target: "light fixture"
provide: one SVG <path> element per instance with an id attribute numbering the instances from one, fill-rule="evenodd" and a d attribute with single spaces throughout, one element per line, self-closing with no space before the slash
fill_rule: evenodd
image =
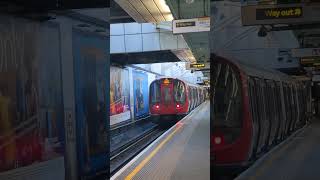
<path id="1" fill-rule="evenodd" d="M 188 4 L 190 4 L 194 3 L 194 0 L 186 0 L 187 5 Z"/>
<path id="2" fill-rule="evenodd" d="M 215 144 L 220 144 L 222 140 L 221 137 L 215 137 L 214 140 Z"/>

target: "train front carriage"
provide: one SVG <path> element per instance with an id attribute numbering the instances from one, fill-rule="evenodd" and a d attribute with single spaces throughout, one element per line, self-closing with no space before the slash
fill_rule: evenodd
<path id="1" fill-rule="evenodd" d="M 150 84 L 150 96 L 149 104 L 150 114 L 155 122 L 159 124 L 170 124 L 175 122 L 180 119 L 187 114 L 201 103 L 201 95 L 196 92 L 201 90 L 200 86 L 191 84 L 175 78 L 161 78 L 154 81 Z"/>
<path id="2" fill-rule="evenodd" d="M 310 106 L 311 101 L 307 93 L 310 88 L 306 83 L 299 81 L 277 71 L 268 69 L 253 67 L 249 65 L 242 64 L 238 61 L 230 60 L 220 57 L 215 57 L 214 61 L 212 78 L 214 83 L 213 98 L 213 116 L 211 140 L 213 147 L 211 154 L 214 167 L 220 172 L 237 173 L 252 163 L 277 144 L 282 141 L 293 132 L 305 125 L 309 118 Z M 304 92 L 301 87 L 306 89 Z"/>
<path id="3" fill-rule="evenodd" d="M 152 82 L 150 86 L 150 114 L 155 118 L 155 122 L 159 123 L 159 121 L 167 119 L 166 121 L 174 121 L 177 119 L 176 116 L 181 116 L 187 114 L 189 109 L 189 103 L 188 98 L 186 94 L 186 84 L 182 81 L 177 79 L 171 78 L 162 78 Z"/>
<path id="4" fill-rule="evenodd" d="M 245 88 L 243 80 L 246 78 L 244 74 L 240 74 L 240 70 L 231 64 L 227 63 L 215 64 L 214 71 L 215 84 L 214 101 L 214 113 L 212 141 L 214 149 L 214 163 L 217 168 L 223 167 L 232 168 L 246 163 L 250 146 L 251 131 L 247 112 L 248 99 L 247 94 L 244 94 L 244 88 Z"/>

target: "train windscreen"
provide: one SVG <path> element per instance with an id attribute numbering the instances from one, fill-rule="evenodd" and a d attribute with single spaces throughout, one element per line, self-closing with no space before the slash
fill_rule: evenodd
<path id="1" fill-rule="evenodd" d="M 159 82 L 156 81 L 154 82 L 150 85 L 150 90 L 151 102 L 152 104 L 159 103 L 160 101 L 161 92 L 160 91 L 160 86 Z"/>
<path id="2" fill-rule="evenodd" d="M 239 134 L 241 127 L 242 123 L 241 114 L 241 88 L 239 74 L 231 67 L 227 64 L 220 64 L 216 63 L 214 66 L 214 71 L 213 71 L 215 79 L 214 82 L 214 106 L 213 129 L 218 129 L 233 137 L 225 137 L 228 142 L 227 138 L 231 141 Z"/>

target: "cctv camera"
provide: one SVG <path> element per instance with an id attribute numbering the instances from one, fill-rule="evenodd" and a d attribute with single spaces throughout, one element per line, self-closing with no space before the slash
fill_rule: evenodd
<path id="1" fill-rule="evenodd" d="M 267 27 L 266 29 L 263 25 L 259 30 L 258 35 L 260 37 L 266 37 L 267 35 L 267 31 L 268 33 Z"/>

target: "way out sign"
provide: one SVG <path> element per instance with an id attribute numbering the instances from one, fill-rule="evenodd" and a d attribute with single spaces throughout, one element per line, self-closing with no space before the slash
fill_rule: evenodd
<path id="1" fill-rule="evenodd" d="M 172 26 L 173 34 L 187 33 L 196 32 L 203 32 L 210 31 L 210 17 L 202 17 L 200 18 L 187 19 L 173 20 L 172 22 Z"/>

